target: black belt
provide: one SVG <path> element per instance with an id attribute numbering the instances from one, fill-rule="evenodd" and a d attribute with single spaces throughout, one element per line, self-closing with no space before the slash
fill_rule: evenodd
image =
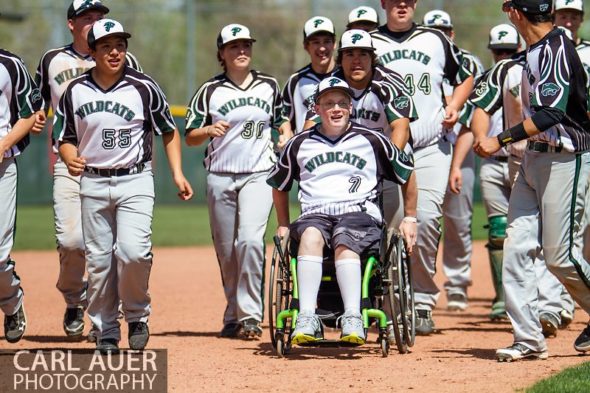
<path id="1" fill-rule="evenodd" d="M 490 156 L 489 158 L 496 161 L 503 163 L 507 163 L 508 161 L 508 157 L 506 156 Z"/>
<path id="2" fill-rule="evenodd" d="M 546 142 L 534 141 L 529 141 L 527 144 L 527 150 L 546 153 L 547 152 L 553 153 L 557 153 L 562 152 L 563 148 L 562 146 L 558 146 L 550 145 L 550 144 Z"/>
<path id="3" fill-rule="evenodd" d="M 84 169 L 85 172 L 103 177 L 123 176 L 131 174 L 135 174 L 143 172 L 146 167 L 145 163 L 141 163 L 128 168 L 109 168 L 105 169 L 86 166 Z"/>

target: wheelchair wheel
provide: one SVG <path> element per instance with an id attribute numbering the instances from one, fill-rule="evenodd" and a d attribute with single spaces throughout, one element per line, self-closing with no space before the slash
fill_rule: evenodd
<path id="1" fill-rule="evenodd" d="M 402 318 L 403 334 L 406 343 L 410 348 L 415 344 L 415 319 L 416 317 L 414 295 L 414 290 L 411 278 L 411 266 L 410 259 L 405 250 L 404 240 L 400 237 L 398 241 L 400 253 L 399 263 L 400 283 L 403 283 L 402 287 L 403 291 L 404 317 Z"/>
<path id="2" fill-rule="evenodd" d="M 282 336 L 286 334 L 287 340 L 290 335 L 291 324 L 286 324 L 283 332 L 277 332 L 275 324 L 276 318 L 281 311 L 288 309 L 290 302 L 291 291 L 290 284 L 289 258 L 287 250 L 288 234 L 284 238 L 274 237 L 275 246 L 273 251 L 270 274 L 269 287 L 269 328 L 273 347 L 279 351 L 278 345 L 278 341 L 281 340 L 281 352 L 278 353 L 281 357 L 284 355 L 286 347 Z"/>
<path id="3" fill-rule="evenodd" d="M 403 240 L 399 236 L 394 234 L 390 240 L 388 251 L 388 267 L 386 272 L 387 280 L 389 284 L 388 299 L 390 307 L 392 311 L 392 326 L 395 338 L 395 343 L 400 353 L 404 354 L 408 352 L 408 343 L 407 339 L 408 335 L 405 334 L 407 323 L 404 323 L 407 315 L 407 300 L 404 276 L 403 271 Z"/>
<path id="4" fill-rule="evenodd" d="M 382 336 L 380 339 L 380 345 L 383 358 L 384 357 L 388 357 L 390 345 L 388 340 L 386 336 Z"/>

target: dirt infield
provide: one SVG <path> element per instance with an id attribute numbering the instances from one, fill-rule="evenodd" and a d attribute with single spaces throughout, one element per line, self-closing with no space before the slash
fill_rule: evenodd
<path id="1" fill-rule="evenodd" d="M 359 348 L 295 348 L 287 359 L 279 359 L 274 355 L 267 329 L 261 341 L 218 339 L 224 302 L 218 267 L 213 250 L 208 248 L 156 249 L 150 285 L 153 302 L 153 313 L 150 323 L 151 336 L 149 348 L 168 348 L 169 392 L 226 391 L 239 389 L 245 391 L 270 391 L 276 389 L 295 392 L 330 392 L 340 388 L 350 391 L 375 391 L 383 389 L 399 391 L 434 392 L 509 392 L 525 387 L 566 367 L 584 362 L 590 358 L 577 355 L 572 346 L 573 341 L 586 322 L 584 313 L 578 310 L 575 321 L 568 330 L 559 332 L 558 337 L 549 340 L 550 359 L 546 361 L 528 361 L 509 364 L 495 362 L 494 349 L 511 344 L 510 323 L 493 324 L 488 321 L 487 314 L 492 295 L 492 289 L 485 249 L 480 241 L 474 248 L 474 285 L 470 290 L 470 307 L 463 313 L 450 313 L 445 310 L 445 301 L 442 295 L 434 317 L 439 333 L 430 337 L 418 338 L 411 354 L 401 355 L 394 349 L 388 358 L 382 358 L 378 345 L 371 343 Z M 25 339 L 12 347 L 1 338 L 0 349 L 87 348 L 92 344 L 67 342 L 61 327 L 64 304 L 55 286 L 58 270 L 57 252 L 17 252 L 12 255 L 26 292 L 26 307 L 29 321 Z M 439 268 L 438 284 L 442 286 L 444 278 Z M 125 338 L 121 343 L 124 348 L 127 344 Z M 126 338 L 126 326 L 122 334 Z"/>

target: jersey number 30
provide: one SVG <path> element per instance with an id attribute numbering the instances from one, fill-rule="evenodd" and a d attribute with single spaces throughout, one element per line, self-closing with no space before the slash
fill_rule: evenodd
<path id="1" fill-rule="evenodd" d="M 246 121 L 243 126 L 243 129 L 241 133 L 242 138 L 247 139 L 251 139 L 254 135 L 256 139 L 261 139 L 262 137 L 265 124 L 263 121 L 259 122 L 250 121 Z"/>
<path id="2" fill-rule="evenodd" d="M 111 129 L 104 129 L 102 133 L 102 147 L 106 150 L 111 150 L 118 146 L 120 148 L 127 148 L 131 146 L 131 130 L 127 129 L 119 130 L 117 136 L 117 130 Z"/>

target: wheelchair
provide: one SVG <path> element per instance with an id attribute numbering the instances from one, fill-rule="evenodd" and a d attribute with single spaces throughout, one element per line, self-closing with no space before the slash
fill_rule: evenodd
<path id="1" fill-rule="evenodd" d="M 415 318 L 414 295 L 411 279 L 410 261 L 406 252 L 403 238 L 394 232 L 388 242 L 382 241 L 379 255 L 361 256 L 362 267 L 361 312 L 366 333 L 373 322 L 377 325 L 379 334 L 378 339 L 383 357 L 387 357 L 390 350 L 390 334 L 392 330 L 399 353 L 406 354 L 415 343 Z M 270 274 L 268 303 L 270 332 L 273 347 L 280 358 L 288 355 L 291 350 L 291 333 L 294 329 L 299 310 L 297 275 L 297 244 L 286 235 L 283 239 L 275 235 Z M 344 312 L 334 269 L 333 258 L 324 252 L 323 274 L 322 281 L 318 295 L 316 312 L 323 326 L 336 327 L 337 318 Z M 336 341 L 324 339 L 314 343 L 303 344 L 302 346 L 345 345 Z"/>

